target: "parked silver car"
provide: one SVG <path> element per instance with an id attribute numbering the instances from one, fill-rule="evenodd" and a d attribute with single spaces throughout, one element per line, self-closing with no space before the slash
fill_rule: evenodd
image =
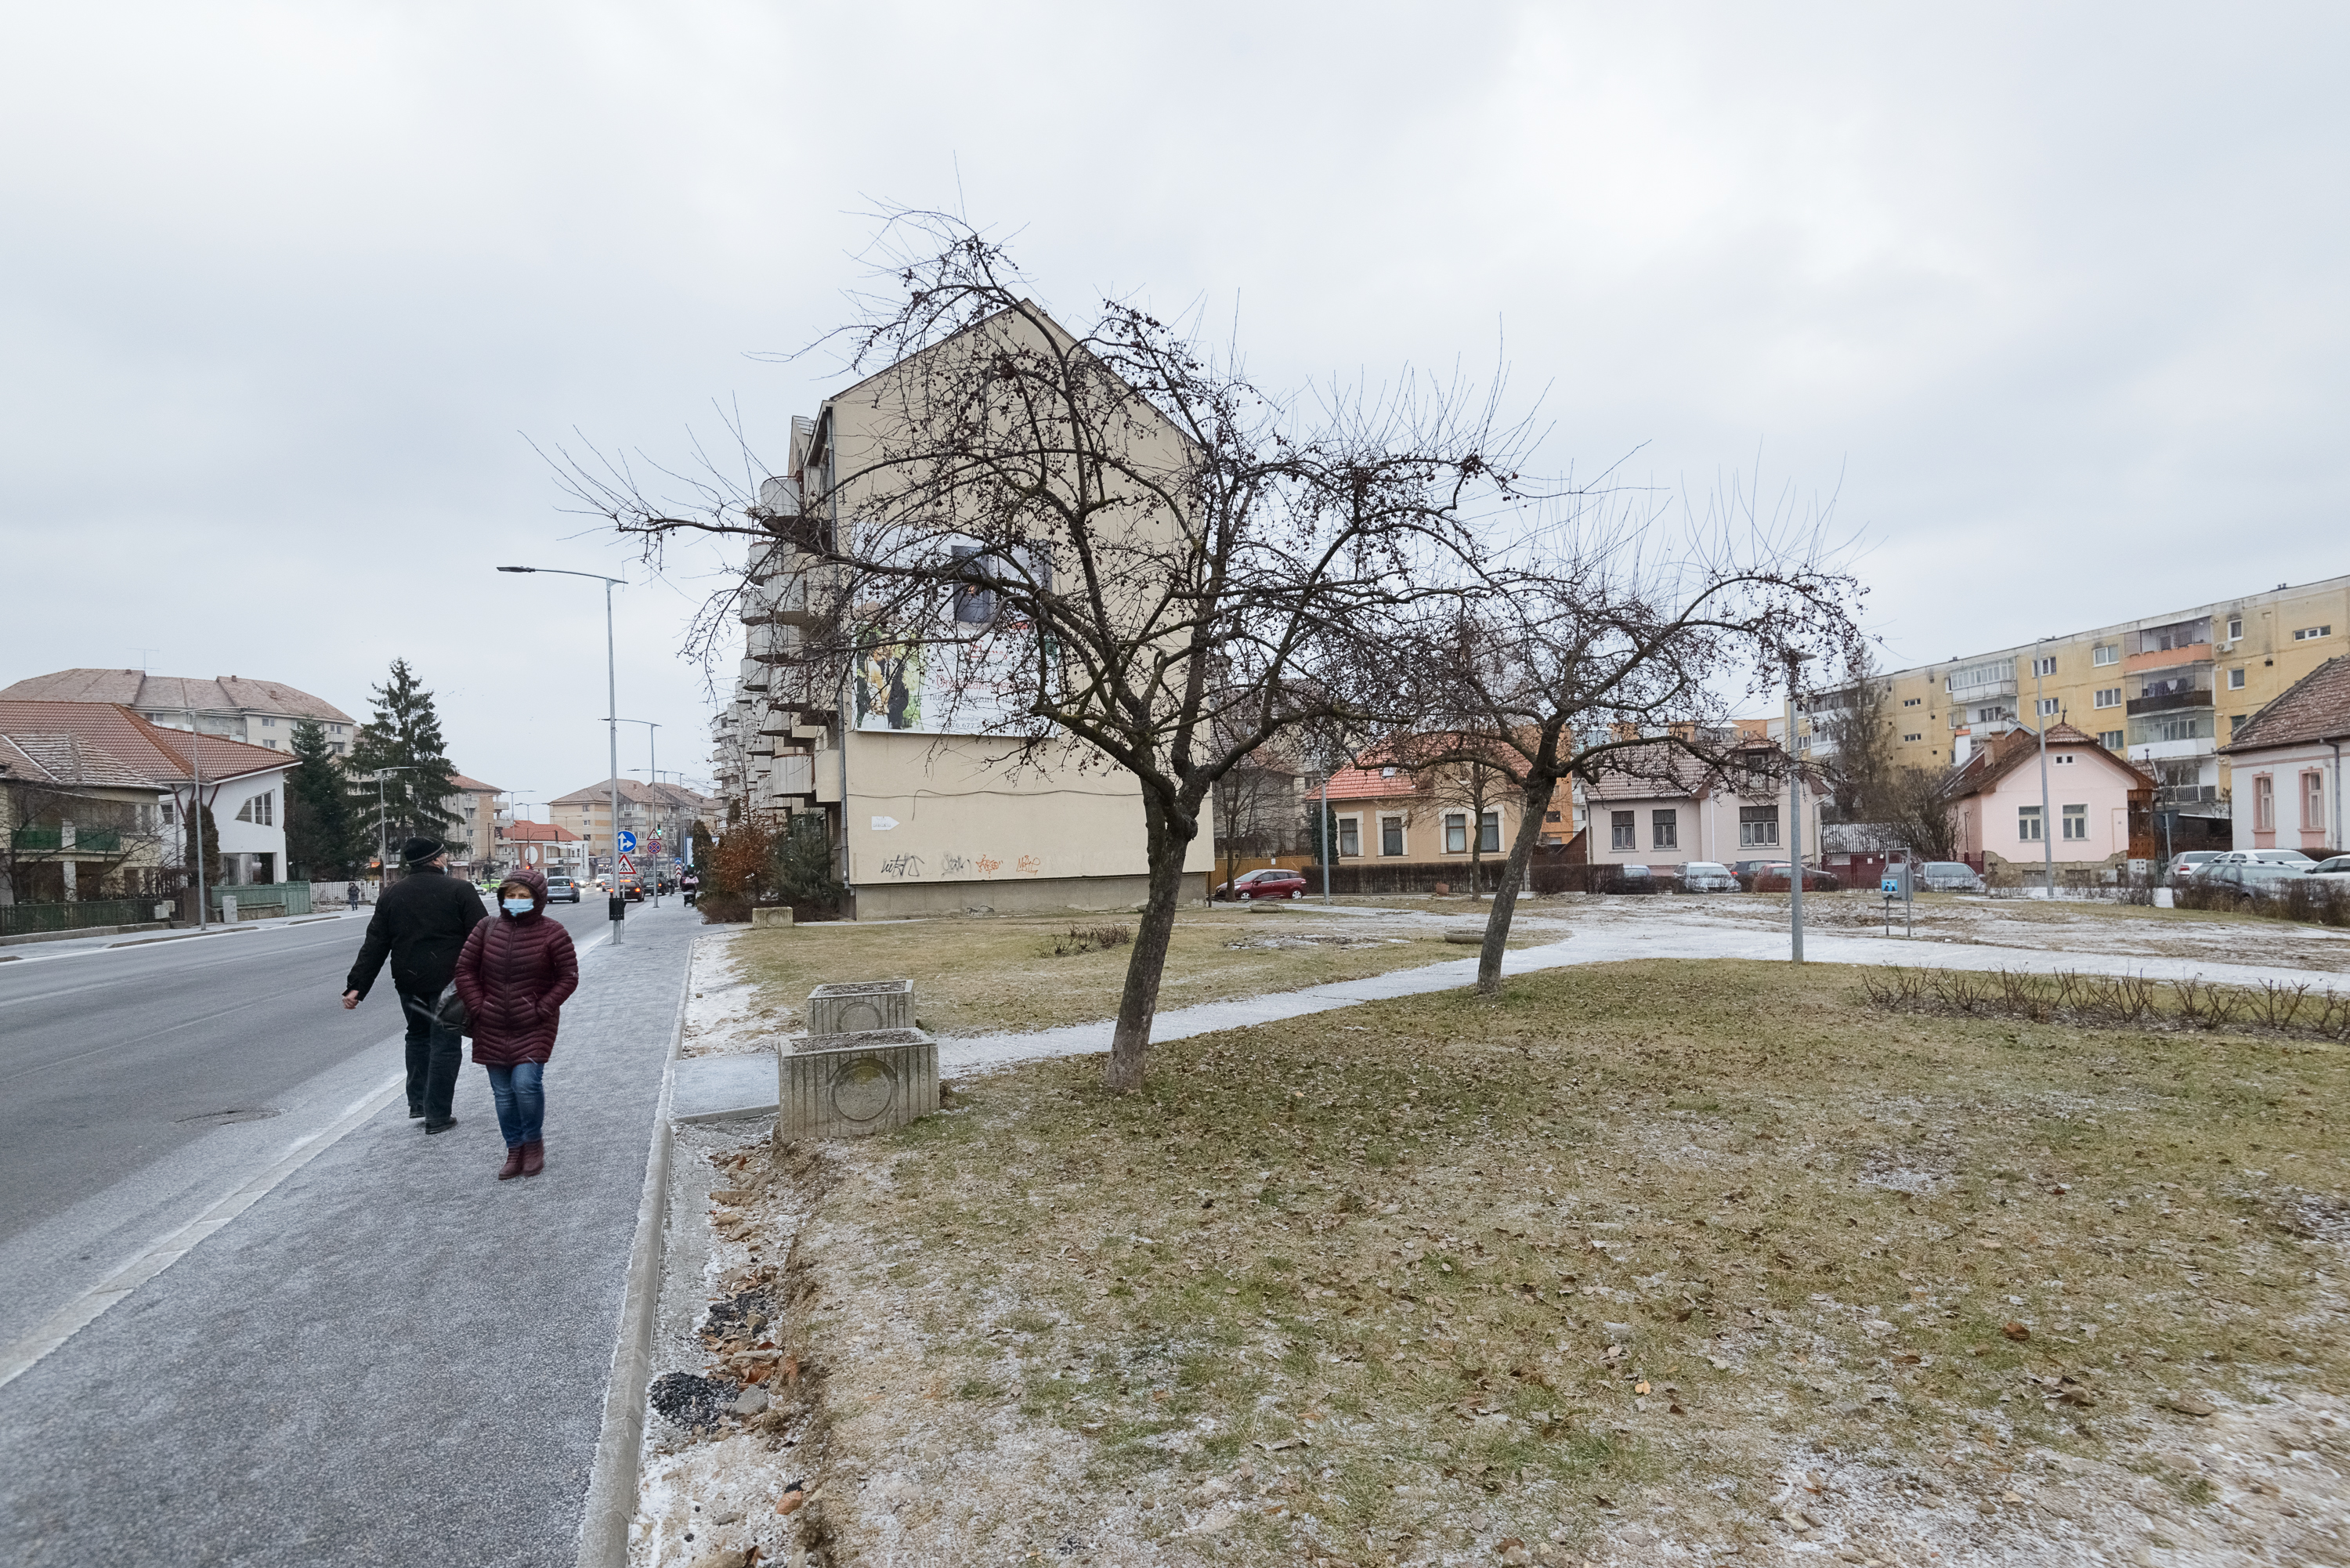
<path id="1" fill-rule="evenodd" d="M 1725 865 L 1707 862 L 1687 862 L 1679 869 L 1679 885 L 1682 891 L 1690 893 L 1733 892 L 1741 890 L 1739 880 Z"/>
<path id="2" fill-rule="evenodd" d="M 1964 862 L 1926 862 L 1918 868 L 1915 885 L 1918 890 L 1939 892 L 1984 892 L 1988 888 L 1983 877 Z"/>
<path id="3" fill-rule="evenodd" d="M 2164 879 L 2173 888 L 2183 888 L 2189 885 L 2195 875 L 2202 867 L 2220 858 L 2225 852 L 2203 850 L 2181 852 L 2173 858 L 2166 868 Z"/>
<path id="4" fill-rule="evenodd" d="M 2249 856 L 2232 855 L 2201 865 L 2193 875 L 2191 887 L 2237 894 L 2246 900 L 2280 896 L 2287 884 L 2306 879 L 2311 874 L 2304 865 L 2253 860 Z"/>

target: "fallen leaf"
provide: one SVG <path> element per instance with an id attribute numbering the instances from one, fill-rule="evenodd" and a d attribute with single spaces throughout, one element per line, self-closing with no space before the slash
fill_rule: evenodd
<path id="1" fill-rule="evenodd" d="M 1650 1392 L 1650 1384 L 1646 1381 L 1641 1381 L 1637 1384 L 1635 1390 L 1636 1394 L 1645 1396 Z"/>
<path id="2" fill-rule="evenodd" d="M 2217 1407 L 2210 1403 L 2191 1396 L 2178 1396 L 2158 1400 L 2161 1407 L 2180 1414 L 2199 1417 L 2209 1417 L 2215 1414 Z"/>
<path id="3" fill-rule="evenodd" d="M 2021 1342 L 2031 1339 L 2031 1332 L 2028 1327 L 2019 1321 L 2011 1321 L 2002 1326 L 2002 1332 L 2009 1340 Z"/>

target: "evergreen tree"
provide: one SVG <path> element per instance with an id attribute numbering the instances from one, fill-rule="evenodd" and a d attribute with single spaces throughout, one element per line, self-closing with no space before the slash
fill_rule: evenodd
<path id="1" fill-rule="evenodd" d="M 445 753 L 445 743 L 432 693 L 423 688 L 403 659 L 394 659 L 387 683 L 373 690 L 373 717 L 358 730 L 346 770 L 348 794 L 361 841 L 369 850 L 387 843 L 396 857 L 400 841 L 411 835 L 439 838 L 460 819 L 442 804 L 452 792 L 453 767 Z M 380 814 L 378 774 L 381 774 Z"/>
<path id="2" fill-rule="evenodd" d="M 196 818 L 196 836 L 191 836 L 183 834 L 182 843 L 185 873 L 192 885 L 197 874 L 197 837 L 201 838 L 203 880 L 207 889 L 219 887 L 222 881 L 222 859 L 217 831 L 211 806 L 207 804 L 201 806 Z"/>
<path id="3" fill-rule="evenodd" d="M 286 856 L 290 867 L 312 880 L 349 877 L 355 862 L 366 853 L 343 774 L 319 722 L 303 719 L 293 726 L 289 748 L 299 761 L 288 773 L 285 790 Z"/>

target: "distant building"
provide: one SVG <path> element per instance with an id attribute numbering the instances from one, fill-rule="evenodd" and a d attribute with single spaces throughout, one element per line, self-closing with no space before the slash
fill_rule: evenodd
<path id="1" fill-rule="evenodd" d="M 2258 711 L 2344 649 L 2350 637 L 2350 576 L 2337 576 L 2072 632 L 2042 642 L 1997 649 L 1873 678 L 1883 689 L 1895 763 L 1940 771 L 1964 764 L 1998 735 L 2067 722 L 2154 779 L 2158 826 L 2178 849 L 2218 846 L 2232 836 L 2232 753 L 2224 749 Z M 1829 756 L 1828 721 L 1855 700 L 1848 686 L 1809 696 L 1798 724 L 1798 751 L 1815 761 Z"/>
<path id="2" fill-rule="evenodd" d="M 2350 832 L 2344 808 L 2344 748 L 2350 743 L 2350 655 L 2334 657 L 2251 716 L 2224 750 L 2238 782 L 2233 797 L 2232 843 L 2235 849 L 2278 848 L 2341 853 Z"/>
<path id="3" fill-rule="evenodd" d="M 165 891 L 159 826 L 157 781 L 68 730 L 26 730 L 12 734 L 0 732 L 0 905 L 57 902 Z"/>
<path id="4" fill-rule="evenodd" d="M 587 878 L 587 845 L 575 835 L 555 824 L 524 820 L 507 823 L 501 826 L 499 846 L 493 855 L 496 871 L 503 873 L 525 865 L 548 872 L 562 869 L 578 879 Z"/>
<path id="5" fill-rule="evenodd" d="M 2126 859 L 2154 859 L 2159 852 L 2151 819 L 2155 781 L 2074 725 L 2058 722 L 2046 731 L 2048 777 L 2044 790 L 2039 767 L 2043 749 L 2038 733 L 2020 729 L 2004 732 L 1975 753 L 1950 782 L 1960 857 L 1987 877 L 2010 865 L 2027 876 L 2053 863 L 2061 869 L 2117 869 Z"/>
<path id="6" fill-rule="evenodd" d="M 448 847 L 452 867 L 477 876 L 488 869 L 496 857 L 498 798 L 504 792 L 494 786 L 459 774 L 452 776 L 452 792 L 442 799 L 442 808 L 457 820 L 440 835 Z"/>
<path id="7" fill-rule="evenodd" d="M 224 885 L 273 883 L 285 878 L 284 781 L 295 760 L 286 754 L 204 732 L 194 734 L 153 724 L 124 705 L 97 702 L 0 700 L 0 734 L 68 737 L 86 753 L 99 751 L 132 774 L 152 782 L 163 860 L 184 864 L 183 836 L 187 817 L 198 797 L 212 810 Z"/>
<path id="8" fill-rule="evenodd" d="M 684 836 L 697 819 L 715 824 L 713 802 L 683 786 L 670 784 L 650 784 L 631 780 L 619 784 L 620 814 L 617 828 L 635 835 L 639 847 L 632 858 L 643 869 L 658 838 L 663 858 L 682 857 Z M 547 803 L 553 821 L 584 842 L 598 874 L 608 867 L 608 857 L 614 853 L 615 827 L 611 813 L 612 787 L 608 780 L 567 794 Z"/>
<path id="9" fill-rule="evenodd" d="M 351 717 L 320 699 L 280 682 L 234 676 L 205 679 L 158 676 L 130 670 L 75 669 L 28 678 L 0 691 L 0 701 L 116 703 L 166 729 L 191 729 L 280 752 L 290 750 L 290 729 L 306 718 L 320 722 L 332 753 L 345 755 L 357 726 Z"/>

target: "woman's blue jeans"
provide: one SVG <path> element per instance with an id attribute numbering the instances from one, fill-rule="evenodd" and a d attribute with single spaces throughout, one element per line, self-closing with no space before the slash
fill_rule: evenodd
<path id="1" fill-rule="evenodd" d="M 544 1111 L 543 1063 L 523 1062 L 511 1065 L 487 1065 L 498 1121 L 507 1147 L 542 1140 Z"/>

